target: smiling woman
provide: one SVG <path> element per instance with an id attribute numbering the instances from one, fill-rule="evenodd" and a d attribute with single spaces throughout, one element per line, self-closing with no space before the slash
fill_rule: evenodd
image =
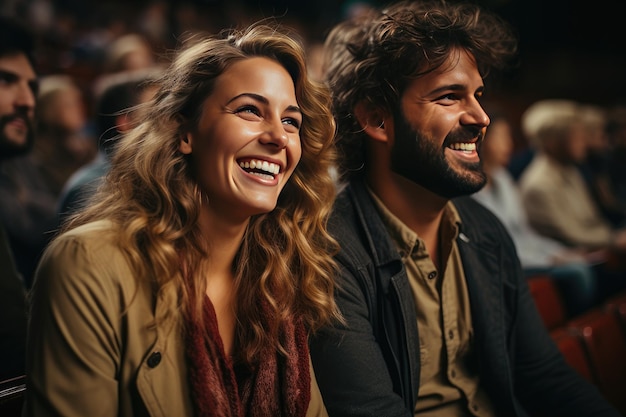
<path id="1" fill-rule="evenodd" d="M 85 208 L 68 221 L 43 256 L 34 285 L 28 343 L 26 415 L 107 416 L 163 415 L 232 416 L 322 416 L 327 415 L 309 361 L 307 337 L 322 325 L 341 318 L 333 300 L 333 254 L 338 246 L 325 229 L 335 192 L 331 169 L 335 155 L 333 144 L 334 125 L 326 89 L 308 78 L 302 44 L 281 28 L 256 24 L 241 32 L 234 30 L 217 37 L 192 40 L 182 48 L 158 83 L 160 87 L 153 100 L 142 105 L 140 123 L 118 142 L 107 180 Z"/>
<path id="2" fill-rule="evenodd" d="M 274 209 L 281 191 L 296 168 L 301 156 L 300 126 L 302 122 L 302 113 L 297 104 L 294 83 L 290 75 L 282 65 L 273 59 L 264 57 L 254 57 L 234 63 L 224 74 L 216 78 L 212 93 L 205 99 L 198 126 L 188 132 L 181 143 L 181 152 L 190 155 L 195 176 L 209 202 L 204 218 L 208 221 L 222 222 L 227 219 L 236 223 L 245 222 L 250 216 Z"/>

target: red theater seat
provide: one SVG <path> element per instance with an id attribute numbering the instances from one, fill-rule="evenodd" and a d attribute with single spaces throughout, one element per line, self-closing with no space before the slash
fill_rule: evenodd
<path id="1" fill-rule="evenodd" d="M 626 415 L 626 337 L 616 315 L 602 309 L 594 309 L 575 318 L 567 323 L 567 328 L 579 335 L 587 353 L 593 377 L 599 389 L 611 403 Z"/>
<path id="2" fill-rule="evenodd" d="M 604 304 L 606 310 L 616 315 L 622 326 L 626 335 L 626 292 L 624 292 L 613 296 L 606 300 Z"/>
<path id="3" fill-rule="evenodd" d="M 570 331 L 565 328 L 558 328 L 550 333 L 552 337 L 565 359 L 567 363 L 588 381 L 595 384 L 595 382 L 590 365 L 588 357 L 579 335 L 575 332 Z"/>
<path id="4" fill-rule="evenodd" d="M 547 276 L 539 275 L 528 278 L 528 283 L 530 290 L 538 309 L 539 313 L 542 318 L 547 329 L 552 330 L 564 324 L 567 319 L 567 315 L 563 301 L 559 292 L 558 288 L 552 279 Z"/>

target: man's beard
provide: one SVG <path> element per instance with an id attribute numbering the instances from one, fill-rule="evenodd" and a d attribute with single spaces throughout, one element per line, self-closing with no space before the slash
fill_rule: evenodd
<path id="1" fill-rule="evenodd" d="M 0 116 L 0 159 L 6 159 L 26 154 L 32 149 L 34 142 L 34 134 L 33 123 L 28 117 L 15 114 Z M 25 139 L 23 143 L 17 143 L 7 136 L 5 130 L 8 124 L 18 118 L 20 118 L 25 121 L 27 131 Z"/>
<path id="2" fill-rule="evenodd" d="M 441 147 L 438 142 L 427 137 L 410 126 L 401 112 L 397 112 L 394 116 L 395 136 L 394 144 L 391 155 L 391 170 L 398 174 L 442 197 L 450 199 L 460 196 L 473 194 L 481 189 L 486 183 L 486 176 L 482 168 L 482 162 L 463 162 L 459 160 L 456 168 L 450 165 L 444 152 L 451 143 L 469 141 L 478 136 L 482 141 L 482 134 L 477 127 L 460 128 L 448 133 Z M 457 167 L 461 165 L 465 169 L 461 171 Z"/>

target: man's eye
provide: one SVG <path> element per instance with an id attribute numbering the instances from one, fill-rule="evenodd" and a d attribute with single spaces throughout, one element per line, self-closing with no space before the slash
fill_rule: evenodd
<path id="1" fill-rule="evenodd" d="M 260 117 L 260 113 L 258 109 L 254 106 L 249 105 L 245 105 L 240 107 L 235 110 L 235 113 L 242 113 L 253 114 Z"/>
<path id="2" fill-rule="evenodd" d="M 0 72 L 0 83 L 5 84 L 11 84 L 17 82 L 17 76 L 13 74 L 1 71 Z"/>
<path id="3" fill-rule="evenodd" d="M 439 96 L 439 100 L 454 100 L 456 99 L 456 95 L 452 93 L 448 93 L 450 94 L 446 94 L 440 97 Z"/>

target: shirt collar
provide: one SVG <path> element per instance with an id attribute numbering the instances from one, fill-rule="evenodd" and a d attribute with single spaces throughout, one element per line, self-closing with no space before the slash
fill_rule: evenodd
<path id="1" fill-rule="evenodd" d="M 382 220 L 399 252 L 403 259 L 419 249 L 420 245 L 425 246 L 419 236 L 388 209 L 368 185 L 367 190 L 381 216 Z M 453 203 L 449 201 L 444 208 L 442 219 L 441 228 L 443 235 L 442 242 L 451 242 L 457 238 L 462 222 L 457 210 Z"/>

